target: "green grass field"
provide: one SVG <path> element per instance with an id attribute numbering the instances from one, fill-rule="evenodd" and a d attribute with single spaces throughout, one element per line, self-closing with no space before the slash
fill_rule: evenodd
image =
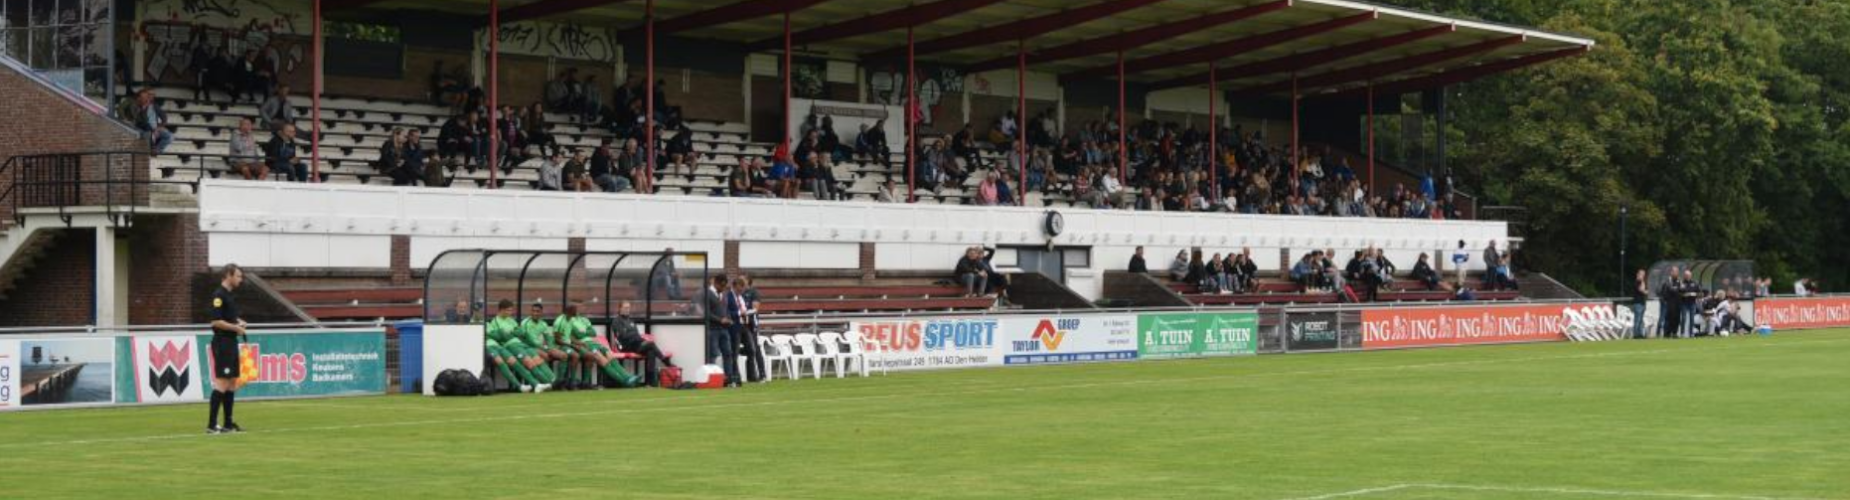
<path id="1" fill-rule="evenodd" d="M 1747 338 L 1529 345 L 974 370 L 790 382 L 726 391 L 629 390 L 445 399 L 404 396 L 241 403 L 238 419 L 253 432 L 224 436 L 203 435 L 204 404 L 0 414 L 0 498 L 537 498 L 1219 498 L 1292 499 L 1850 498 L 1850 330 Z"/>

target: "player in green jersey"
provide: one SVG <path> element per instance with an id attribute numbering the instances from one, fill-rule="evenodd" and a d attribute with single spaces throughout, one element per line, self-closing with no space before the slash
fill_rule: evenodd
<path id="1" fill-rule="evenodd" d="M 596 341 L 596 331 L 590 319 L 580 314 L 581 303 L 575 302 L 566 306 L 563 313 L 553 322 L 553 328 L 559 344 L 562 348 L 567 349 L 578 356 L 577 371 L 577 385 L 581 388 L 595 387 L 593 368 L 600 369 L 623 387 L 634 387 L 641 382 L 640 378 L 628 373 L 615 359 L 609 349 Z"/>

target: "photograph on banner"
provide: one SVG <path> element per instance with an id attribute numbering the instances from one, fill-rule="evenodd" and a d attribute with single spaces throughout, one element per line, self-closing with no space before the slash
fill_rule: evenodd
<path id="1" fill-rule="evenodd" d="M 65 339 L 30 339 L 18 341 L 18 368 L 15 375 L 19 387 L 17 398 L 22 406 L 98 403 L 110 403 L 114 401 L 115 355 L 114 338 L 69 338 Z"/>
<path id="2" fill-rule="evenodd" d="M 1257 354 L 1257 337 L 1258 315 L 1252 312 L 1233 313 L 1172 313 L 1140 314 L 1137 318 L 1139 336 L 1138 358 L 1176 358 Z"/>
<path id="3" fill-rule="evenodd" d="M 1775 329 L 1793 329 L 1826 328 L 1850 326 L 1850 297 L 1814 297 L 1812 298 L 1782 298 L 1760 299 L 1753 301 L 1753 325 L 1770 325 Z"/>
<path id="4" fill-rule="evenodd" d="M 919 318 L 898 320 L 860 321 L 850 323 L 850 331 L 859 332 L 866 341 L 876 345 L 878 349 L 870 349 L 870 365 L 896 371 L 989 366 L 998 366 L 1003 363 L 997 336 L 998 320 L 991 318 L 943 319 Z"/>
<path id="5" fill-rule="evenodd" d="M 1339 329 L 1337 323 L 1337 314 L 1333 312 L 1318 312 L 1314 313 L 1287 313 L 1286 324 L 1286 351 L 1314 351 L 1335 350 L 1339 348 Z"/>
<path id="6" fill-rule="evenodd" d="M 1002 319 L 1000 323 L 1000 339 L 1005 350 L 1004 365 L 1108 361 L 1137 359 L 1138 353 L 1137 317 L 1133 315 L 1074 315 L 1068 316 L 1017 317 Z"/>
<path id="7" fill-rule="evenodd" d="M 123 367 L 130 373 L 119 379 L 119 383 L 132 384 L 122 390 L 117 402 L 184 402 L 205 400 L 203 386 L 209 386 L 209 372 L 202 370 L 203 344 L 194 335 L 148 336 L 122 337 L 128 341 L 128 348 L 120 353 L 127 356 Z"/>
<path id="8" fill-rule="evenodd" d="M 383 393 L 386 388 L 384 336 L 382 331 L 343 333 L 266 333 L 249 336 L 247 341 L 239 345 L 240 365 L 240 397 L 255 398 L 365 394 Z M 197 336 L 197 343 L 210 343 L 211 335 Z M 212 360 L 207 359 L 207 368 L 211 369 Z"/>
<path id="9" fill-rule="evenodd" d="M 1369 349 L 1491 343 L 1558 341 L 1565 340 L 1567 322 L 1564 311 L 1570 304 L 1547 305 L 1503 305 L 1418 308 L 1387 308 L 1364 310 L 1361 315 L 1364 348 Z"/>
<path id="10" fill-rule="evenodd" d="M 19 379 L 18 375 L 20 367 L 18 354 L 20 342 L 16 340 L 0 340 L 0 411 L 15 409 L 19 407 Z"/>

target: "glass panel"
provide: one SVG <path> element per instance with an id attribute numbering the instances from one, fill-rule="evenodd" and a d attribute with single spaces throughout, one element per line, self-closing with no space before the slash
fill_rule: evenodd
<path id="1" fill-rule="evenodd" d="M 30 38 L 27 45 L 27 64 L 36 68 L 49 68 L 53 62 L 53 28 L 31 28 L 30 33 Z"/>

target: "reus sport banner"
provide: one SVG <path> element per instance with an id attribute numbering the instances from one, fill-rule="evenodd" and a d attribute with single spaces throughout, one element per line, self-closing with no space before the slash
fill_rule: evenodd
<path id="1" fill-rule="evenodd" d="M 1564 341 L 1567 322 L 1564 311 L 1570 304 L 1546 305 L 1500 305 L 1370 309 L 1362 312 L 1363 349 L 1516 342 Z"/>
<path id="2" fill-rule="evenodd" d="M 993 318 L 919 318 L 898 320 L 852 322 L 849 327 L 850 331 L 859 332 L 865 341 L 874 345 L 869 350 L 870 366 L 883 366 L 889 370 L 901 371 L 984 366 L 998 366 L 1002 364 L 1002 353 L 997 342 L 999 321 Z"/>
<path id="3" fill-rule="evenodd" d="M 203 386 L 210 386 L 209 373 L 202 370 L 199 360 L 204 354 L 203 344 L 199 337 L 186 336 L 138 336 L 130 338 L 129 359 L 134 387 L 133 391 L 123 391 L 129 402 L 175 402 L 204 400 Z"/>
<path id="4" fill-rule="evenodd" d="M 1020 317 L 1002 319 L 999 325 L 1005 351 L 1003 362 L 1009 365 L 1127 360 L 1136 359 L 1138 355 L 1137 317 L 1133 315 L 1076 315 L 1070 316 Z"/>
<path id="5" fill-rule="evenodd" d="M 1258 315 L 1253 312 L 1232 313 L 1162 313 L 1138 315 L 1138 358 L 1179 358 L 1213 356 L 1246 355 L 1257 354 L 1257 337 Z"/>

